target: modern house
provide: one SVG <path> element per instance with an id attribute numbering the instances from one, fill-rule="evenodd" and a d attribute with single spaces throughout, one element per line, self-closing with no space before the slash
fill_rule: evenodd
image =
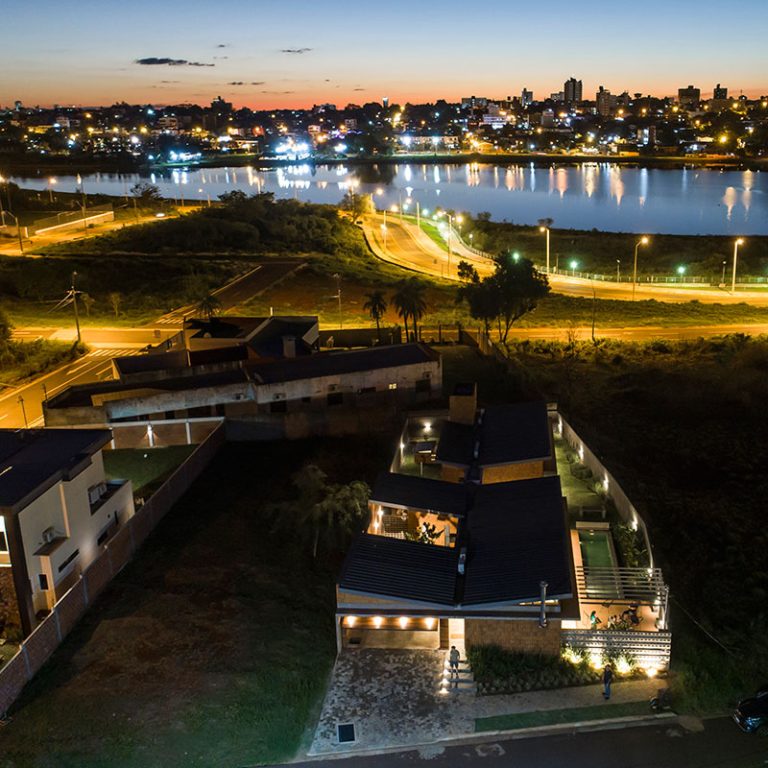
<path id="1" fill-rule="evenodd" d="M 604 510 L 593 521 L 574 509 L 563 492 L 556 449 L 561 452 L 563 421 L 541 401 L 477 408 L 474 386 L 461 385 L 450 399 L 450 413 L 424 413 L 408 418 L 389 472 L 380 475 L 371 493 L 367 523 L 350 548 L 337 584 L 337 648 L 372 647 L 438 648 L 495 645 L 514 651 L 557 654 L 567 645 L 603 652 L 627 652 L 653 673 L 668 664 L 670 643 L 666 623 L 666 588 L 658 567 L 623 567 L 618 561 Z"/>
<path id="2" fill-rule="evenodd" d="M 132 488 L 129 481 L 106 481 L 101 450 L 110 443 L 112 436 L 109 430 L 79 429 L 35 429 L 31 430 L 0 430 L 0 621 L 6 627 L 20 626 L 26 636 L 37 624 L 36 616 L 50 610 L 60 596 L 69 589 L 115 533 L 134 513 Z"/>

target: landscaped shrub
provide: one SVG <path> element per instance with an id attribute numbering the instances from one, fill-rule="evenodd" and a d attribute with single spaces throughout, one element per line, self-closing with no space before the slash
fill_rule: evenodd
<path id="1" fill-rule="evenodd" d="M 557 656 L 521 653 L 509 651 L 494 645 L 479 645 L 468 648 L 467 654 L 477 686 L 478 695 L 509 694 L 537 690 L 544 690 L 600 683 L 604 665 L 611 662 L 616 678 L 630 678 L 644 674 L 636 666 L 633 657 L 623 653 L 602 655 L 595 658 L 585 648 L 573 647 L 564 648 L 562 654 Z"/>
<path id="2" fill-rule="evenodd" d="M 639 529 L 635 530 L 629 524 L 615 521 L 611 523 L 611 529 L 623 567 L 634 568 L 648 567 L 650 561 L 643 534 Z"/>

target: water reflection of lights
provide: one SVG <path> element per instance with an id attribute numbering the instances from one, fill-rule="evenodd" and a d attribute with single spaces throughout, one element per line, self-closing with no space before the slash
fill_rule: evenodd
<path id="1" fill-rule="evenodd" d="M 727 220 L 731 221 L 733 209 L 737 202 L 737 194 L 736 189 L 732 186 L 728 186 L 722 198 L 723 203 L 726 207 L 727 213 Z"/>
<path id="2" fill-rule="evenodd" d="M 562 168 L 558 168 L 555 175 L 555 186 L 562 200 L 568 188 L 568 178 L 566 169 Z"/>
<path id="3" fill-rule="evenodd" d="M 622 199 L 625 193 L 625 186 L 621 178 L 621 169 L 617 166 L 612 168 L 609 177 L 609 193 L 616 201 L 617 207 L 621 206 Z"/>

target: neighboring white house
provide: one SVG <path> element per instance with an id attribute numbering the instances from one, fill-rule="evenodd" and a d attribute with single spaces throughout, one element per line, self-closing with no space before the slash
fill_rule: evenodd
<path id="1" fill-rule="evenodd" d="M 47 612 L 96 557 L 110 538 L 134 513 L 132 488 L 129 481 L 106 481 L 101 449 L 112 440 L 111 430 L 98 429 L 34 429 L 30 430 L 0 430 L 0 621 L 6 626 L 20 625 L 25 636 L 35 628 L 37 614 Z"/>

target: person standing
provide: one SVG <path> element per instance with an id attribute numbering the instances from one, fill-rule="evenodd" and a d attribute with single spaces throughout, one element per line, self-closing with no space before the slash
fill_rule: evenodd
<path id="1" fill-rule="evenodd" d="M 613 674 L 612 669 L 610 664 L 606 664 L 604 668 L 602 676 L 603 688 L 603 693 L 604 699 L 609 700 L 611 695 L 611 685 L 613 678 Z"/>
<path id="2" fill-rule="evenodd" d="M 449 654 L 449 664 L 450 678 L 453 683 L 453 688 L 458 688 L 459 674 L 459 669 L 460 653 L 455 646 L 451 646 Z"/>

